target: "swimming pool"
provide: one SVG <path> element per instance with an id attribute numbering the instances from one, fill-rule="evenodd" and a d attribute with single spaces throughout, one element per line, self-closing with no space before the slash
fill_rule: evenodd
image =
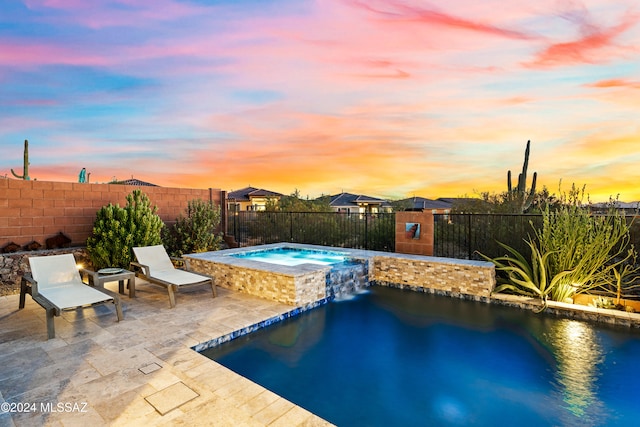
<path id="1" fill-rule="evenodd" d="M 266 249 L 236 253 L 229 255 L 238 258 L 289 266 L 295 266 L 303 264 L 330 265 L 343 262 L 347 259 L 344 253 L 332 251 L 325 251 L 287 247 L 281 247 L 273 249 Z"/>
<path id="2" fill-rule="evenodd" d="M 585 322 L 540 315 L 517 309 L 383 287 L 376 286 L 351 301 L 327 304 L 296 317 L 204 352 L 207 356 L 339 426 L 414 425 L 454 426 L 479 425 L 634 425 L 640 417 L 640 383 L 636 377 L 640 346 L 640 336 L 636 330 L 609 328 Z"/>

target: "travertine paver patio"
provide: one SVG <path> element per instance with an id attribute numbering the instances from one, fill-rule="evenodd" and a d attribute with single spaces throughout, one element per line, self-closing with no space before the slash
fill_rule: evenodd
<path id="1" fill-rule="evenodd" d="M 289 306 L 218 288 L 218 297 L 214 299 L 206 286 L 184 290 L 177 294 L 177 307 L 170 310 L 168 297 L 165 290 L 136 278 L 136 299 L 121 296 L 125 319 L 118 324 L 113 306 L 107 305 L 65 313 L 56 319 L 56 339 L 47 340 L 44 310 L 28 297 L 25 309 L 18 310 L 18 295 L 0 297 L 0 404 L 27 404 L 31 412 L 11 413 L 0 411 L 0 427 L 44 425 L 60 426 L 111 425 L 123 426 L 156 425 L 275 426 L 311 426 L 331 425 L 324 420 L 195 352 L 190 347 L 291 310 Z M 110 283 L 106 287 L 117 292 L 117 283 Z"/>

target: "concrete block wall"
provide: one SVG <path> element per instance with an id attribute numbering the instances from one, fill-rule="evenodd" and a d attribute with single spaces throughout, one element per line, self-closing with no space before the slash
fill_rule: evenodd
<path id="1" fill-rule="evenodd" d="M 72 240 L 71 245 L 84 245 L 92 230 L 97 210 L 110 203 L 122 206 L 126 205 L 126 196 L 139 187 L 148 197 L 152 204 L 158 206 L 158 215 L 167 223 L 172 223 L 186 208 L 188 201 L 196 198 L 211 200 L 218 206 L 224 202 L 224 192 L 218 189 L 198 189 L 155 187 L 140 187 L 124 185 L 58 182 L 44 181 L 28 181 L 12 179 L 0 179 L 0 249 L 10 242 L 23 246 L 35 240 L 44 247 L 46 239 L 62 232 Z"/>

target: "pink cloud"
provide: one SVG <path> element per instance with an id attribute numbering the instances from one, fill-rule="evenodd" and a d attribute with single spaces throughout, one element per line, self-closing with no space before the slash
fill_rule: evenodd
<path id="1" fill-rule="evenodd" d="M 409 22 L 427 25 L 434 25 L 456 30 L 461 30 L 513 39 L 524 40 L 536 39 L 535 35 L 490 23 L 489 20 L 478 20 L 470 19 L 454 14 L 443 12 L 425 5 L 418 6 L 410 4 L 411 2 L 396 1 L 368 2 L 357 0 L 342 0 L 347 4 L 373 14 L 376 18 L 392 22 Z M 377 3 L 377 5 L 371 5 Z"/>
<path id="2" fill-rule="evenodd" d="M 570 19 L 578 28 L 581 36 L 569 41 L 552 43 L 540 51 L 529 65 L 535 67 L 545 67 L 572 64 L 589 63 L 600 63 L 607 62 L 613 57 L 622 56 L 629 51 L 629 47 L 623 46 L 618 40 L 623 34 L 637 25 L 640 21 L 640 15 L 634 12 L 625 12 L 618 20 L 616 24 L 609 26 L 592 22 L 588 11 L 584 10 L 579 14 L 571 14 Z"/>
<path id="3" fill-rule="evenodd" d="M 0 40 L 0 64 L 12 66 L 18 66 L 22 67 L 27 66 L 56 64 L 79 65 L 101 66 L 108 65 L 108 61 L 103 56 L 92 54 L 85 54 L 73 47 L 64 47 L 54 42 L 36 42 L 5 40 Z"/>

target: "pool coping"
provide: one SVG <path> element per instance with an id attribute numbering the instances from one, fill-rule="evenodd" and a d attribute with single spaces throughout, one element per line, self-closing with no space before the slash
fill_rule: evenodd
<path id="1" fill-rule="evenodd" d="M 599 308 L 580 304 L 551 301 L 547 301 L 545 309 L 543 304 L 539 299 L 514 295 L 504 294 L 493 294 L 489 302 L 519 308 L 545 312 L 556 316 L 589 321 L 621 327 L 625 327 L 633 329 L 640 329 L 640 313 L 635 313 L 612 309 Z"/>
<path id="2" fill-rule="evenodd" d="M 276 324 L 285 320 L 299 315 L 305 312 L 316 308 L 326 304 L 334 298 L 325 298 L 301 307 L 296 307 L 291 310 L 274 316 L 258 322 L 252 325 L 246 326 L 231 332 L 204 342 L 199 343 L 191 347 L 191 349 L 199 353 L 211 348 L 221 345 L 269 326 Z"/>

